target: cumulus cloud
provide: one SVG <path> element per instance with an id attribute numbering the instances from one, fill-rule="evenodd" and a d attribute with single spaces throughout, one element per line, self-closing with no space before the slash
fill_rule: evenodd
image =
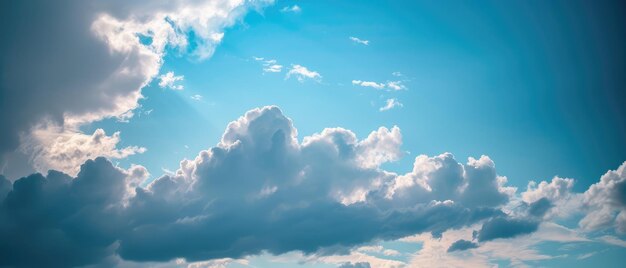
<path id="1" fill-rule="evenodd" d="M 211 56 L 223 37 L 224 29 L 234 24 L 249 10 L 263 6 L 273 1 L 229 1 L 225 0 L 207 1 L 89 1 L 68 0 L 60 3 L 45 1 L 30 1 L 28 5 L 7 0 L 0 4 L 0 16 L 4 25 L 12 25 L 0 33 L 0 39 L 12 41 L 0 43 L 0 68 L 3 78 L 0 88 L 0 152 L 5 166 L 12 167 L 17 160 L 10 165 L 5 164 L 12 158 L 6 154 L 15 150 L 37 126 L 53 124 L 77 131 L 81 125 L 106 118 L 115 117 L 127 118 L 138 105 L 138 101 L 142 98 L 141 89 L 151 81 L 159 72 L 166 48 L 176 49 L 200 59 L 205 59 Z M 194 38 L 188 38 L 188 33 L 193 33 Z"/>
<path id="2" fill-rule="evenodd" d="M 384 83 L 375 82 L 371 81 L 353 80 L 352 79 L 352 84 L 364 87 L 370 87 L 376 89 L 383 90 L 381 89 L 386 89 L 390 91 L 397 91 L 406 89 L 402 81 L 391 81 Z"/>
<path id="3" fill-rule="evenodd" d="M 601 177 L 599 182 L 590 186 L 588 190 L 583 195 L 582 200 L 584 208 L 590 211 L 580 222 L 579 225 L 586 230 L 591 230 L 608 227 L 612 227 L 621 233 L 626 233 L 626 161 L 615 170 L 611 170 L 607 172 Z"/>
<path id="4" fill-rule="evenodd" d="M 322 77 L 318 72 L 310 70 L 307 68 L 301 65 L 297 64 L 292 64 L 291 69 L 287 72 L 286 79 L 288 79 L 293 76 L 294 77 L 300 82 L 302 82 L 306 79 L 312 79 L 318 81 L 320 81 Z"/>
<path id="5" fill-rule="evenodd" d="M 163 176 L 142 188 L 140 182 L 147 177 L 147 171 L 138 165 L 123 171 L 104 159 L 86 160 L 75 178 L 53 170 L 46 176 L 36 174 L 17 180 L 10 188 L 5 181 L 0 184 L 2 192 L 8 192 L 0 207 L 0 238 L 0 265 L 37 266 L 41 264 L 80 265 L 96 263 L 117 258 L 129 261 L 170 261 L 182 258 L 190 262 L 218 259 L 235 259 L 263 252 L 278 254 L 297 251 L 307 254 L 325 254 L 339 252 L 376 240 L 396 239 L 418 233 L 427 232 L 439 236 L 447 230 L 465 227 L 493 218 L 507 218 L 499 208 L 510 198 L 505 181 L 496 175 L 494 163 L 485 156 L 460 165 L 450 153 L 434 157 L 418 156 L 413 171 L 403 175 L 383 170 L 380 164 L 398 159 L 401 136 L 398 128 L 381 128 L 359 141 L 351 131 L 343 129 L 328 129 L 299 141 L 294 125 L 276 106 L 252 110 L 228 125 L 218 145 L 202 152 L 194 159 L 181 161 L 179 169 Z M 352 256 L 360 256 L 369 262 L 375 260 L 355 250 Z M 336 263 L 353 262 L 345 257 L 334 256 Z"/>
<path id="6" fill-rule="evenodd" d="M 21 149 L 33 156 L 31 161 L 36 170 L 43 172 L 52 169 L 59 170 L 71 175 L 75 175 L 79 172 L 80 165 L 89 159 L 93 159 L 99 156 L 103 156 L 112 159 L 119 159 L 132 155 L 145 152 L 147 148 L 135 146 L 130 146 L 118 149 L 118 144 L 121 140 L 119 131 L 108 137 L 103 129 L 96 129 L 93 134 L 89 135 L 69 130 L 65 130 L 52 126 L 47 126 L 49 127 L 36 129 L 28 138 L 36 140 L 28 140 Z"/>
<path id="7" fill-rule="evenodd" d="M 125 230 L 127 223 L 122 204 L 134 180 L 144 177 L 141 172 L 118 169 L 104 158 L 97 158 L 93 160 L 88 160 L 81 166 L 81 170 L 75 178 L 56 171 L 50 171 L 47 176 L 34 174 L 16 181 L 8 195 L 4 198 L 0 212 L 0 266 L 38 267 L 48 266 L 65 267 L 90 264 L 114 253 L 116 241 Z"/>
<path id="8" fill-rule="evenodd" d="M 192 95 L 190 98 L 193 100 L 197 101 L 201 101 L 203 98 L 203 96 L 198 94 L 194 94 L 196 95 Z"/>
<path id="9" fill-rule="evenodd" d="M 353 36 L 349 37 L 350 40 L 358 44 L 367 45 L 365 46 L 369 45 L 370 40 L 365 40 L 355 37 L 351 37 Z"/>
<path id="10" fill-rule="evenodd" d="M 390 110 L 396 107 L 403 107 L 403 104 L 401 103 L 396 99 L 395 98 L 391 98 L 386 100 L 386 104 L 382 107 L 379 108 L 379 111 L 385 111 Z"/>
<path id="11" fill-rule="evenodd" d="M 171 71 L 159 76 L 159 81 L 160 80 L 158 84 L 161 88 L 166 88 L 166 87 L 173 90 L 183 90 L 185 86 L 177 84 L 176 83 L 184 80 L 184 75 L 176 76 L 173 71 L 172 73 Z"/>

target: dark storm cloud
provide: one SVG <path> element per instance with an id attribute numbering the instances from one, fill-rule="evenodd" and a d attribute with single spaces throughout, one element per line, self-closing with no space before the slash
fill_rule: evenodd
<path id="1" fill-rule="evenodd" d="M 478 231 L 477 238 L 479 242 L 484 242 L 500 238 L 510 238 L 534 232 L 538 229 L 539 222 L 533 220 L 497 217 L 489 220 L 483 224 L 481 229 Z"/>
<path id="2" fill-rule="evenodd" d="M 460 228 L 491 218 L 503 215 L 494 202 L 463 204 L 469 194 L 458 195 L 461 186 L 473 183 L 493 183 L 495 179 L 492 162 L 486 158 L 469 162 L 468 166 L 457 163 L 449 154 L 436 158 L 417 159 L 415 172 L 400 176 L 381 170 L 378 166 L 396 152 L 400 134 L 398 130 L 382 128 L 359 141 L 352 132 L 342 129 L 329 129 L 298 142 L 295 128 L 276 106 L 253 110 L 229 125 L 219 145 L 201 153 L 193 160 L 184 160 L 176 174 L 163 176 L 145 188 L 135 187 L 138 177 L 145 177 L 143 171 L 119 169 L 103 158 L 86 161 L 76 179 L 52 170 L 47 176 L 36 174 L 17 180 L 12 187 L 3 179 L 0 186 L 3 192 L 10 190 L 2 202 L 0 224 L 0 265 L 25 266 L 71 266 L 97 263 L 115 256 L 134 261 L 164 261 L 181 258 L 191 261 L 231 257 L 235 258 L 266 252 L 277 254 L 298 250 L 307 253 L 330 254 L 376 240 L 395 239 L 427 231 L 439 235 L 446 230 Z M 407 182 L 417 171 L 427 169 L 432 173 L 419 175 L 438 191 L 421 199 L 408 198 L 405 194 L 411 191 L 423 191 L 427 185 Z M 438 161 L 447 161 L 450 165 L 429 167 Z M 467 168 L 479 169 L 479 173 L 463 172 Z M 445 180 L 455 182 L 446 186 Z"/>
<path id="3" fill-rule="evenodd" d="M 448 248 L 447 252 L 461 251 L 473 248 L 477 248 L 478 246 L 478 244 L 467 240 L 461 239 L 457 241 L 451 244 L 452 245 Z"/>

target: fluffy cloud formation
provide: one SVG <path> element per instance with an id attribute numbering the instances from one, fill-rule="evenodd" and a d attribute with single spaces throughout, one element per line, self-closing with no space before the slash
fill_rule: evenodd
<path id="1" fill-rule="evenodd" d="M 12 40 L 1 44 L 0 69 L 3 77 L 0 87 L 0 155 L 4 158 L 7 153 L 15 150 L 28 137 L 36 126 L 53 124 L 77 133 L 80 125 L 110 117 L 127 118 L 142 97 L 141 89 L 158 74 L 166 48 L 172 48 L 200 59 L 209 58 L 221 40 L 225 29 L 241 18 L 248 10 L 258 8 L 273 1 L 240 1 L 218 0 L 194 1 L 89 1 L 65 0 L 60 2 L 40 1 L 19 2 L 3 1 L 0 5 L 0 18 L 4 25 L 12 25 L 0 33 L 1 40 Z M 195 38 L 187 38 L 191 32 Z"/>
<path id="2" fill-rule="evenodd" d="M 115 167 L 103 157 L 85 161 L 75 177 L 52 170 L 45 176 L 37 173 L 12 182 L 0 175 L 0 266 L 75 266 L 101 263 L 110 266 L 118 262 L 178 262 L 196 265 L 225 265 L 255 254 L 289 254 L 294 251 L 310 260 L 341 265 L 372 265 L 376 267 L 396 267 L 433 263 L 460 266 L 465 264 L 486 265 L 493 259 L 510 259 L 513 263 L 552 258 L 531 248 L 543 241 L 589 241 L 571 230 L 545 221 L 545 216 L 559 201 L 570 195 L 571 180 L 556 178 L 551 182 L 531 183 L 527 191 L 517 196 L 515 188 L 506 186 L 507 178 L 497 175 L 494 162 L 486 156 L 460 163 L 449 153 L 431 157 L 424 155 L 416 156 L 412 172 L 402 174 L 386 171 L 380 165 L 402 157 L 400 129 L 382 127 L 360 140 L 349 129 L 331 128 L 299 140 L 292 122 L 275 105 L 252 110 L 229 124 L 217 146 L 201 152 L 194 159 L 181 161 L 179 170 L 168 173 L 142 187 L 149 173 L 141 166 L 132 166 L 127 170 Z M 619 189 L 624 178 L 624 165 L 608 173 L 585 193 L 585 206 L 605 205 L 614 210 L 621 209 Z M 397 240 L 424 242 L 424 248 L 407 263 L 368 255 L 399 256 L 400 252 L 370 245 L 373 241 Z M 623 241 L 611 236 L 599 238 L 606 243 L 622 245 Z M 105 139 L 104 133 L 99 131 L 90 138 L 75 144 Z M 598 198 L 609 198 L 605 203 L 593 203 Z M 473 256 L 468 260 L 458 258 L 460 254 Z M 611 218 L 619 228 L 619 217 Z M 587 217 L 595 217 L 593 210 Z"/>
<path id="3" fill-rule="evenodd" d="M 184 80 L 184 76 L 183 75 L 177 76 L 171 71 L 159 76 L 159 81 L 160 80 L 158 84 L 161 88 L 169 88 L 173 90 L 183 90 L 184 86 L 175 84 L 178 82 Z"/>
<path id="4" fill-rule="evenodd" d="M 412 172 L 402 175 L 382 170 L 380 164 L 397 159 L 400 155 L 401 134 L 398 128 L 381 128 L 359 141 L 349 129 L 328 129 L 299 141 L 296 129 L 277 107 L 266 107 L 250 111 L 229 124 L 218 145 L 200 153 L 195 159 L 182 161 L 176 173 L 162 176 L 145 187 L 138 187 L 148 172 L 137 166 L 123 171 L 102 158 L 87 160 L 75 178 L 53 170 L 46 176 L 35 174 L 18 180 L 12 185 L 2 181 L 0 194 L 7 192 L 0 209 L 0 237 L 7 238 L 0 241 L 0 265 L 35 266 L 43 264 L 78 265 L 97 263 L 115 256 L 125 260 L 140 261 L 167 261 L 183 258 L 189 262 L 228 258 L 233 259 L 263 252 L 278 254 L 294 251 L 306 253 L 337 252 L 375 240 L 396 239 L 417 233 L 428 232 L 437 236 L 449 229 L 465 227 L 495 217 L 507 217 L 499 208 L 509 200 L 509 189 L 503 185 L 506 180 L 496 175 L 494 162 L 484 156 L 461 165 L 449 153 L 434 157 L 418 156 Z"/>
<path id="5" fill-rule="evenodd" d="M 299 82 L 303 82 L 306 79 L 312 79 L 318 81 L 320 81 L 322 77 L 318 72 L 310 70 L 307 68 L 301 65 L 297 64 L 293 64 L 290 70 L 288 71 L 286 75 L 286 79 L 288 79 L 291 77 L 295 77 Z"/>
<path id="6" fill-rule="evenodd" d="M 609 171 L 601 177 L 599 182 L 591 186 L 583 195 L 583 206 L 590 211 L 579 223 L 582 228 L 589 230 L 597 229 L 607 227 L 612 227 L 621 233 L 626 233 L 626 161 L 618 169 Z"/>
<path id="7" fill-rule="evenodd" d="M 130 146 L 124 148 L 118 149 L 117 145 L 121 141 L 119 131 L 108 137 L 103 129 L 97 129 L 93 134 L 89 135 L 77 132 L 65 131 L 60 130 L 52 126 L 46 128 L 41 128 L 34 131 L 29 137 L 38 140 L 25 142 L 24 144 L 33 146 L 21 148 L 34 157 L 30 160 L 35 168 L 40 171 L 53 169 L 61 171 L 74 176 L 78 173 L 80 165 L 89 159 L 93 159 L 99 156 L 103 156 L 112 159 L 118 159 L 146 151 L 144 147 Z"/>

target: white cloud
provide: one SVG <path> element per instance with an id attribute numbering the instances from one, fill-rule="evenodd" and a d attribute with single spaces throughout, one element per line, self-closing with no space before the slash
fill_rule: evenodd
<path id="1" fill-rule="evenodd" d="M 382 107 L 379 108 L 379 111 L 386 111 L 392 109 L 396 107 L 403 107 L 403 104 L 398 101 L 397 99 L 393 98 L 386 100 L 386 104 Z"/>
<path id="2" fill-rule="evenodd" d="M 400 77 L 404 75 L 400 72 L 398 71 L 395 72 L 393 72 L 392 75 L 396 77 Z"/>
<path id="3" fill-rule="evenodd" d="M 299 82 L 303 82 L 306 79 L 313 79 L 317 81 L 321 80 L 322 77 L 318 72 L 310 70 L 307 68 L 301 65 L 297 64 L 293 64 L 288 72 L 286 76 L 286 80 L 293 76 L 296 77 Z"/>
<path id="4" fill-rule="evenodd" d="M 622 247 L 626 247 L 626 241 L 620 239 L 614 236 L 606 235 L 605 236 L 599 237 L 599 240 L 609 244 Z"/>
<path id="5" fill-rule="evenodd" d="M 407 88 L 403 85 L 402 81 L 389 81 L 391 82 L 387 82 L 387 87 L 393 90 L 397 90 L 396 91 L 405 89 Z"/>
<path id="6" fill-rule="evenodd" d="M 201 101 L 203 98 L 203 96 L 198 94 L 194 94 L 196 95 L 192 95 L 190 98 L 196 101 Z"/>
<path id="7" fill-rule="evenodd" d="M 300 7 L 298 5 L 294 5 L 292 6 L 287 6 L 283 7 L 280 11 L 284 13 L 289 12 L 294 13 L 298 13 L 302 11 Z"/>
<path id="8" fill-rule="evenodd" d="M 379 83 L 370 81 L 352 80 L 352 84 L 355 85 L 357 85 L 365 87 L 371 87 L 377 89 L 383 89 L 385 88 L 385 84 L 383 83 Z"/>
<path id="9" fill-rule="evenodd" d="M 274 1 L 232 1 L 226 0 L 204 1 L 186 0 L 155 3 L 151 1 L 67 1 L 56 6 L 42 0 L 30 3 L 32 9 L 46 10 L 45 15 L 32 17 L 27 23 L 17 23 L 12 26 L 15 31 L 30 33 L 18 38 L 5 31 L 0 33 L 0 40 L 14 40 L 5 44 L 0 52 L 2 57 L 11 68 L 12 75 L 4 79 L 0 89 L 11 102 L 0 107 L 0 122 L 6 123 L 0 127 L 0 152 L 2 161 L 10 161 L 12 156 L 2 157 L 14 151 L 25 141 L 34 141 L 27 137 L 41 125 L 56 124 L 58 128 L 77 130 L 86 124 L 107 118 L 120 118 L 127 121 L 142 97 L 141 89 L 152 81 L 159 73 L 166 47 L 179 50 L 201 60 L 210 57 L 223 38 L 224 30 L 238 21 L 251 9 L 258 9 Z M 3 2 L 0 10 L 6 10 L 7 20 L 14 21 L 31 13 L 25 9 L 15 9 L 13 5 Z M 38 42 L 37 37 L 44 36 L 55 36 L 55 42 Z M 20 51 L 29 51 L 28 57 L 15 57 Z M 191 39 L 186 35 L 192 31 L 196 36 Z M 40 158 L 44 157 L 35 155 L 28 157 Z M 57 137 L 48 136 L 52 141 Z M 19 89 L 7 90 L 3 87 Z"/>
<path id="10" fill-rule="evenodd" d="M 397 91 L 406 89 L 402 81 L 391 81 L 384 83 L 375 82 L 371 81 L 353 80 L 352 79 L 352 84 L 355 85 L 366 87 L 371 87 L 377 89 L 386 89 L 392 91 Z"/>
<path id="11" fill-rule="evenodd" d="M 182 90 L 184 89 L 183 85 L 177 85 L 176 83 L 184 80 L 184 75 L 176 76 L 173 71 L 172 73 L 171 71 L 158 77 L 160 81 L 158 84 L 161 88 L 169 88 L 173 90 Z"/>
<path id="12" fill-rule="evenodd" d="M 103 129 L 98 129 L 91 135 L 84 134 L 75 130 L 67 129 L 63 129 L 53 125 L 38 128 L 28 136 L 28 140 L 23 143 L 21 149 L 28 154 L 33 156 L 31 161 L 35 169 L 40 172 L 45 172 L 51 169 L 62 171 L 75 177 L 82 163 L 89 159 L 94 159 L 99 156 L 103 156 L 112 159 L 116 159 L 125 158 L 131 155 L 145 152 L 146 148 L 135 146 L 130 146 L 118 149 L 117 146 L 121 140 L 119 131 L 108 137 Z"/>
<path id="13" fill-rule="evenodd" d="M 370 40 L 363 40 L 356 37 L 351 37 L 353 36 L 349 37 L 350 40 L 356 43 L 364 45 L 369 45 Z"/>
<path id="14" fill-rule="evenodd" d="M 253 59 L 262 63 L 263 68 L 263 72 L 278 73 L 282 71 L 283 66 L 279 64 L 278 64 L 276 60 L 272 59 L 265 60 L 264 58 L 258 57 L 253 57 Z"/>
<path id="15" fill-rule="evenodd" d="M 599 182 L 592 185 L 589 188 L 583 195 L 583 208 L 590 212 L 579 222 L 581 227 L 587 230 L 593 230 L 601 228 L 611 227 L 615 228 L 618 232 L 626 233 L 626 161 L 615 170 L 611 170 L 607 172 L 601 177 Z"/>

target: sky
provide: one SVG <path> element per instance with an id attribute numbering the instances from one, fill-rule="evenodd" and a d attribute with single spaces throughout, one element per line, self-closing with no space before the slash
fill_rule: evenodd
<path id="1" fill-rule="evenodd" d="M 128 1 L 30 0 L 0 4 L 0 126 L 0 266 L 119 267 L 519 267 L 531 266 L 620 267 L 626 252 L 626 30 L 622 14 L 625 7 L 618 1 L 326 1 L 218 0 Z"/>

